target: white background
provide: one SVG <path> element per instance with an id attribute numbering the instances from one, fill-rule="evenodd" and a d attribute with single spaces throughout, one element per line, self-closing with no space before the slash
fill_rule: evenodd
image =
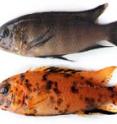
<path id="1" fill-rule="evenodd" d="M 46 59 L 32 58 L 19 56 L 9 53 L 2 51 L 0 51 L 0 81 L 7 78 L 8 77 L 18 73 L 26 71 L 27 69 L 31 69 L 35 67 L 38 67 L 42 65 L 54 65 L 71 67 L 76 68 L 89 69 L 99 69 L 103 67 L 114 65 L 117 65 L 117 49 L 115 46 L 114 48 L 110 48 L 94 50 L 89 52 L 71 55 L 66 56 L 69 58 L 78 61 L 73 63 L 60 60 L 52 59 Z M 117 1 L 115 0 L 62 0 L 0 0 L 0 25 L 1 25 L 10 20 L 21 15 L 22 15 L 34 12 L 47 11 L 58 11 L 62 10 L 69 11 L 77 11 L 89 9 L 93 8 L 103 3 L 109 3 L 108 7 L 102 16 L 100 16 L 99 21 L 101 23 L 108 23 L 117 20 Z M 4 111 L 0 110 L 0 123 L 9 124 L 7 123 L 18 124 L 32 124 L 37 123 L 42 124 L 40 123 L 47 124 L 53 124 L 51 123 L 58 124 L 62 123 L 71 124 L 79 123 L 86 124 L 84 123 L 91 124 L 96 123 L 94 124 L 105 123 L 109 124 L 112 123 L 117 123 L 117 115 L 87 115 L 83 116 L 79 115 L 66 115 L 62 116 L 42 117 L 31 117 L 23 116 Z"/>

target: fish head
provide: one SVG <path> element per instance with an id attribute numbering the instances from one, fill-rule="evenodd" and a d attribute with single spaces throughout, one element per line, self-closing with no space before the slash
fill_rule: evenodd
<path id="1" fill-rule="evenodd" d="M 28 39 L 26 39 L 26 31 L 23 27 L 23 24 L 22 23 L 18 23 L 10 22 L 11 23 L 7 23 L 2 26 L 1 25 L 0 32 L 0 48 L 6 51 L 11 52 L 18 54 L 24 54 L 24 50 L 25 50 L 26 43 Z"/>
<path id="2" fill-rule="evenodd" d="M 39 48 L 43 50 L 43 47 L 39 45 L 38 44 L 38 38 L 39 40 L 39 41 L 43 42 L 43 38 L 45 40 L 52 37 L 49 35 L 49 31 L 48 28 L 44 25 L 38 20 L 39 21 L 29 19 L 23 20 L 22 18 L 20 19 L 16 19 L 9 22 L 0 27 L 0 48 L 6 51 L 21 55 L 28 56 L 36 56 L 34 55 L 40 52 Z"/>
<path id="3" fill-rule="evenodd" d="M 30 74 L 27 72 L 29 75 L 29 76 L 33 77 L 29 82 L 29 79 L 25 79 L 26 75 L 22 74 L 11 77 L 3 81 L 0 85 L 0 109 L 6 110 L 9 111 L 13 111 L 17 113 L 23 113 L 21 114 L 29 113 L 33 111 L 32 107 L 40 103 L 48 98 L 48 93 L 44 91 L 48 91 L 45 88 L 43 82 L 41 85 L 40 83 L 40 88 L 38 86 L 37 83 L 37 81 L 34 81 L 34 74 Z M 36 87 L 38 87 L 39 89 L 40 90 L 36 90 L 36 88 Z M 38 77 L 37 78 L 38 80 Z"/>
<path id="4" fill-rule="evenodd" d="M 24 108 L 23 107 L 22 105 L 24 104 L 24 98 L 26 91 L 26 89 L 21 84 L 17 82 L 15 77 L 11 77 L 13 78 L 9 78 L 3 81 L 0 85 L 0 109 L 11 111 L 17 111 L 19 108 L 19 110 Z M 17 77 L 18 79 L 20 78 L 18 77 Z"/>
<path id="5" fill-rule="evenodd" d="M 11 87 L 10 83 L 9 83 L 6 81 L 8 80 L 4 81 L 0 84 L 0 108 L 5 110 L 10 108 L 11 103 L 11 99 L 10 92 Z"/>
<path id="6" fill-rule="evenodd" d="M 12 48 L 11 49 L 12 45 L 11 35 L 10 31 L 9 26 L 5 25 L 3 25 L 0 29 L 0 47 L 5 50 L 10 51 Z"/>

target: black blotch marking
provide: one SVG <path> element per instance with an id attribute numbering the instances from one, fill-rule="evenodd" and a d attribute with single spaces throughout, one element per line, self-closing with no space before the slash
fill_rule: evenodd
<path id="1" fill-rule="evenodd" d="M 27 113 L 24 115 L 29 116 L 35 116 L 35 114 L 33 113 Z"/>
<path id="2" fill-rule="evenodd" d="M 113 98 L 116 96 L 114 89 L 114 87 L 108 87 L 108 89 L 110 92 L 110 97 Z"/>
<path id="3" fill-rule="evenodd" d="M 100 97 L 96 100 L 100 103 L 101 102 L 101 98 Z"/>
<path id="4" fill-rule="evenodd" d="M 68 69 L 66 70 L 65 71 L 65 72 L 75 74 L 73 73 L 82 72 L 82 70 L 78 70 Z"/>
<path id="5" fill-rule="evenodd" d="M 25 75 L 24 74 L 20 74 L 20 79 L 22 82 L 25 78 Z"/>
<path id="6" fill-rule="evenodd" d="M 94 87 L 93 83 L 89 80 L 86 80 L 86 84 L 91 87 Z"/>
<path id="7" fill-rule="evenodd" d="M 26 94 L 25 99 L 28 99 L 30 97 L 27 95 Z"/>
<path id="8" fill-rule="evenodd" d="M 50 99 L 51 103 L 55 103 L 56 102 L 54 96 L 50 96 Z"/>
<path id="9" fill-rule="evenodd" d="M 53 108 L 56 110 L 58 110 L 58 107 Z"/>
<path id="10" fill-rule="evenodd" d="M 31 90 L 32 85 L 31 85 L 29 80 L 27 78 L 26 80 L 25 78 L 24 83 L 28 90 L 29 88 L 30 92 Z"/>
<path id="11" fill-rule="evenodd" d="M 25 85 L 29 84 L 29 80 L 28 79 L 24 79 L 24 84 L 27 84 Z"/>
<path id="12" fill-rule="evenodd" d="M 78 87 L 77 86 L 77 82 L 73 82 L 71 88 L 71 92 L 74 93 L 78 93 L 79 91 Z"/>
<path id="13" fill-rule="evenodd" d="M 60 114 L 64 114 L 64 111 L 60 110 L 58 110 Z"/>
<path id="14" fill-rule="evenodd" d="M 67 77 L 65 78 L 72 76 L 72 74 L 68 73 L 64 73 L 64 77 Z"/>
<path id="15" fill-rule="evenodd" d="M 54 83 L 53 91 L 57 94 L 60 94 L 61 93 L 58 88 L 58 84 L 59 83 L 55 82 Z"/>
<path id="16" fill-rule="evenodd" d="M 20 104 L 21 102 L 20 98 L 17 102 L 17 104 Z"/>
<path id="17" fill-rule="evenodd" d="M 87 109 L 91 109 L 95 106 L 95 102 L 94 98 L 85 97 L 85 101 Z"/>
<path id="18" fill-rule="evenodd" d="M 81 80 L 86 79 L 82 76 L 80 76 Z"/>
<path id="19" fill-rule="evenodd" d="M 43 76 L 42 80 L 46 81 L 47 80 L 47 76 L 50 74 L 46 72 Z"/>
<path id="20" fill-rule="evenodd" d="M 53 89 L 54 92 L 57 94 L 59 94 L 61 92 L 58 90 L 58 85 L 56 81 L 54 82 L 50 80 L 48 80 L 48 75 L 53 72 L 53 71 L 58 72 L 58 70 L 56 70 L 57 68 L 56 67 L 50 67 L 50 68 L 45 69 L 47 71 L 45 75 L 43 75 L 43 80 L 46 81 L 46 88 L 47 90 Z M 60 70 L 59 70 L 60 71 Z M 52 86 L 53 85 L 53 86 Z"/>
<path id="21" fill-rule="evenodd" d="M 18 90 L 17 86 L 15 90 L 18 91 Z"/>
<path id="22" fill-rule="evenodd" d="M 50 67 L 44 70 L 47 71 L 49 73 L 59 73 L 65 70 L 60 68 L 54 67 Z"/>
<path id="23" fill-rule="evenodd" d="M 104 83 L 105 81 L 106 80 L 102 80 L 101 83 Z"/>
<path id="24" fill-rule="evenodd" d="M 37 91 L 37 88 L 33 88 L 33 90 L 32 88 L 33 92 Z"/>
<path id="25" fill-rule="evenodd" d="M 60 92 L 57 88 L 53 88 L 53 89 L 56 94 L 60 94 Z"/>
<path id="26" fill-rule="evenodd" d="M 52 86 L 53 82 L 51 80 L 47 80 L 46 85 L 46 89 L 49 90 L 53 87 Z"/>
<path id="27" fill-rule="evenodd" d="M 70 106 L 71 105 L 67 104 L 65 110 L 64 108 L 64 113 L 67 113 Z"/>
<path id="28" fill-rule="evenodd" d="M 31 82 L 27 79 L 25 79 L 25 83 L 29 83 Z"/>
<path id="29" fill-rule="evenodd" d="M 108 87 L 108 90 L 112 92 L 114 91 L 114 87 Z"/>
<path id="30" fill-rule="evenodd" d="M 62 110 L 58 110 L 59 113 L 62 114 L 66 114 L 68 111 L 69 106 L 67 106 Z"/>
<path id="31" fill-rule="evenodd" d="M 16 83 L 19 84 L 19 81 L 17 79 Z"/>
<path id="32" fill-rule="evenodd" d="M 76 70 L 70 69 L 66 69 L 55 67 L 48 67 L 50 68 L 46 68 L 45 71 L 49 73 L 60 73 L 65 74 L 65 73 L 69 74 L 73 74 L 77 72 L 81 72 L 81 70 Z"/>
<path id="33" fill-rule="evenodd" d="M 81 72 L 81 70 L 77 70 L 68 69 L 64 70 L 64 77 L 69 77 L 78 72 Z"/>
<path id="34" fill-rule="evenodd" d="M 59 98 L 58 97 L 57 104 L 58 106 L 62 104 L 61 103 L 63 102 L 63 99 Z"/>

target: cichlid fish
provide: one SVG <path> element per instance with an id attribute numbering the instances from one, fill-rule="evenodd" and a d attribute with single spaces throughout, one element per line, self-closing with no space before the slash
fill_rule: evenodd
<path id="1" fill-rule="evenodd" d="M 68 114 L 80 112 L 84 112 L 85 113 L 94 111 L 110 113 L 115 113 L 117 112 L 117 108 L 112 107 L 117 105 L 117 87 L 113 86 L 109 87 L 108 84 L 113 72 L 117 67 L 113 66 L 112 67 L 108 67 L 97 71 L 91 71 L 73 70 L 68 68 L 52 67 L 45 67 L 32 70 L 16 75 L 5 80 L 0 84 L 0 108 L 4 110 L 12 111 L 20 114 L 31 115 L 53 115 Z"/>
<path id="2" fill-rule="evenodd" d="M 0 31 L 0 48 L 15 53 L 27 56 L 54 56 L 54 57 L 71 53 L 77 52 L 92 46 L 96 44 L 98 41 L 103 40 L 107 40 L 115 44 L 117 44 L 116 42 L 117 38 L 117 22 L 114 22 L 110 24 L 104 24 L 104 25 L 96 23 L 97 18 L 98 18 L 105 9 L 107 5 L 108 4 L 103 4 L 94 9 L 80 12 L 48 12 L 36 13 L 23 16 L 22 16 L 11 21 L 1 26 Z"/>

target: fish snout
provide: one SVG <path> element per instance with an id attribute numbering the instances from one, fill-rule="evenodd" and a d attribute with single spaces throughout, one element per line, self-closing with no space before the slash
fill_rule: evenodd
<path id="1" fill-rule="evenodd" d="M 9 107 L 11 103 L 9 99 L 8 98 L 10 88 L 10 84 L 6 81 L 8 80 L 4 81 L 3 81 L 1 85 L 0 83 L 0 108 L 5 109 Z"/>

